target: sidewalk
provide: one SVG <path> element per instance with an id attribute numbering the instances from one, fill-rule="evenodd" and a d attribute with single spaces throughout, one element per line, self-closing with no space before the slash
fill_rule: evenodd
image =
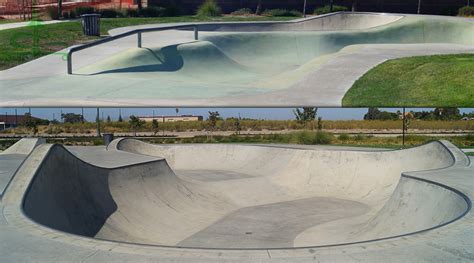
<path id="1" fill-rule="evenodd" d="M 0 31 L 3 30 L 16 28 L 25 27 L 29 25 L 32 21 L 24 21 L 26 22 L 22 22 L 10 23 L 0 24 Z M 52 20 L 48 21 L 37 21 L 44 25 L 51 24 L 66 22 L 75 21 L 73 20 Z"/>

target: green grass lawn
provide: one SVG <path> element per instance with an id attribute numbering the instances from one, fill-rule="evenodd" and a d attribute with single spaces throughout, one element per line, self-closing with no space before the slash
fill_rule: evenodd
<path id="1" fill-rule="evenodd" d="M 470 156 L 474 156 L 474 152 L 467 152 L 466 155 Z"/>
<path id="2" fill-rule="evenodd" d="M 76 21 L 55 24 L 31 26 L 0 31 L 0 46 L 2 47 L 0 51 L 0 70 L 4 70 L 40 57 L 46 55 L 56 52 L 69 46 L 82 43 L 96 39 L 96 37 L 87 37 L 83 35 L 80 20 Z M 159 23 L 194 22 L 213 21 L 277 21 L 295 19 L 294 17 L 258 17 L 224 16 L 215 18 L 211 18 L 192 16 L 183 16 L 179 17 L 138 18 L 125 18 L 101 19 L 101 32 L 104 36 L 108 30 L 119 27 L 144 24 Z"/>
<path id="3" fill-rule="evenodd" d="M 343 99 L 343 106 L 374 106 L 394 107 L 404 106 L 421 107 L 425 106 L 436 107 L 474 107 L 474 54 L 462 54 L 458 55 L 443 55 L 414 57 L 390 60 L 372 69 L 354 83 Z"/>

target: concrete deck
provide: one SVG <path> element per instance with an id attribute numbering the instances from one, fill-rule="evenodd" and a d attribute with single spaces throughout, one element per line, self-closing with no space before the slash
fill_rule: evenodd
<path id="1" fill-rule="evenodd" d="M 0 99 L 0 107 L 32 106 L 154 106 L 159 105 L 163 107 L 190 106 L 341 106 L 342 98 L 353 83 L 371 68 L 389 59 L 420 55 L 474 53 L 474 19 L 448 17 L 359 13 L 339 13 L 330 15 L 297 20 L 292 22 L 218 23 L 212 26 L 201 26 L 199 41 L 194 41 L 192 31 L 174 30 L 143 34 L 143 48 L 136 48 L 136 35 L 81 51 L 73 55 L 74 75 L 66 75 L 66 62 L 63 58 L 64 51 L 0 72 L 0 84 L 6 92 Z M 138 26 L 112 30 L 111 35 L 149 26 Z"/>
<path id="2" fill-rule="evenodd" d="M 349 148 L 296 149 L 280 146 L 242 145 L 152 145 L 129 139 L 117 139 L 107 147 L 65 147 L 45 144 L 36 147 L 17 172 L 0 203 L 2 214 L 0 218 L 0 252 L 4 261 L 81 261 L 240 262 L 307 262 L 316 260 L 326 262 L 384 261 L 389 262 L 412 261 L 473 261 L 474 218 L 470 209 L 474 191 L 473 167 L 468 156 L 447 141 L 435 142 L 410 149 L 393 151 L 353 151 Z"/>

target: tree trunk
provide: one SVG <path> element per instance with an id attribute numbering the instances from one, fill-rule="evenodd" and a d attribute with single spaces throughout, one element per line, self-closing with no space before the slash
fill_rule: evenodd
<path id="1" fill-rule="evenodd" d="M 418 3 L 418 7 L 417 14 L 420 14 L 421 10 L 421 0 L 419 0 Z"/>
<path id="2" fill-rule="evenodd" d="M 357 0 L 353 0 L 352 3 L 352 12 L 356 12 L 357 8 Z"/>
<path id="3" fill-rule="evenodd" d="M 262 0 L 258 0 L 258 1 L 255 13 L 256 15 L 260 15 L 262 10 L 261 11 L 262 7 Z"/>
<path id="4" fill-rule="evenodd" d="M 138 12 L 141 13 L 142 9 L 142 0 L 137 0 L 137 2 Z"/>
<path id="5" fill-rule="evenodd" d="M 58 19 L 61 19 L 62 17 L 62 0 L 58 0 L 58 11 L 57 9 L 58 15 Z"/>
<path id="6" fill-rule="evenodd" d="M 333 12 L 333 4 L 334 6 L 333 0 L 330 0 L 330 12 Z"/>

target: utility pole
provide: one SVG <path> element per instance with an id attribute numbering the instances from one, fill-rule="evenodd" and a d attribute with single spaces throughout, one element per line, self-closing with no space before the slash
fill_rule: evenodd
<path id="1" fill-rule="evenodd" d="M 16 107 L 15 110 L 15 127 L 18 126 L 18 115 Z"/>
<path id="2" fill-rule="evenodd" d="M 100 137 L 101 136 L 100 127 L 99 111 L 99 108 L 97 108 L 96 120 L 97 126 L 97 137 Z"/>
<path id="3" fill-rule="evenodd" d="M 84 123 L 84 108 L 81 108 L 81 123 Z"/>

